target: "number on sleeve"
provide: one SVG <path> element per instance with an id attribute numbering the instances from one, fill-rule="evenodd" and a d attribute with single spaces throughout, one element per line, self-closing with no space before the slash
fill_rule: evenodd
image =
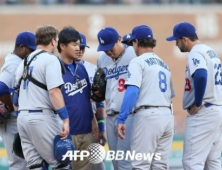
<path id="1" fill-rule="evenodd" d="M 215 85 L 222 85 L 222 77 L 221 64 L 217 64 L 219 65 L 215 64 L 214 69 L 216 69 L 215 80 Z"/>
<path id="2" fill-rule="evenodd" d="M 125 89 L 124 84 L 125 86 L 125 81 L 122 77 L 120 80 L 119 78 L 118 85 L 119 85 L 118 90 L 119 92 L 123 92 Z"/>
<path id="3" fill-rule="evenodd" d="M 161 92 L 166 92 L 167 88 L 166 75 L 164 72 L 160 71 L 159 74 L 159 87 Z"/>
<path id="4" fill-rule="evenodd" d="M 185 87 L 185 91 L 191 91 L 191 86 L 190 81 L 187 77 L 185 80 L 186 82 Z"/>

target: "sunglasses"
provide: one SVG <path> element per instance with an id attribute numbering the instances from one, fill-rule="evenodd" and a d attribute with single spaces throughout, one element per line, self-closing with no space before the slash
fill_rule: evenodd
<path id="1" fill-rule="evenodd" d="M 83 51 L 85 50 L 85 46 L 80 46 L 80 50 Z"/>

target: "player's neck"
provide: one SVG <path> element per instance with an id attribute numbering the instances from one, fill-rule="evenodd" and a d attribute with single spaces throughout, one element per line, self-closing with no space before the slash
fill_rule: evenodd
<path id="1" fill-rule="evenodd" d="M 192 41 L 189 48 L 188 46 L 189 50 L 188 48 L 189 52 L 190 52 L 192 48 L 196 45 L 201 44 L 202 43 L 198 40 L 197 40 L 193 42 Z"/>
<path id="2" fill-rule="evenodd" d="M 73 59 L 71 59 L 67 57 L 62 54 L 61 53 L 60 57 L 65 64 L 72 64 L 73 63 Z"/>
<path id="3" fill-rule="evenodd" d="M 38 44 L 37 49 L 39 49 L 49 52 L 53 53 L 54 49 L 51 45 L 46 45 L 48 46 L 43 45 L 39 45 Z"/>
<path id="4" fill-rule="evenodd" d="M 145 48 L 140 48 L 138 52 L 138 56 L 139 56 L 145 53 L 153 53 L 153 48 L 149 47 Z"/>

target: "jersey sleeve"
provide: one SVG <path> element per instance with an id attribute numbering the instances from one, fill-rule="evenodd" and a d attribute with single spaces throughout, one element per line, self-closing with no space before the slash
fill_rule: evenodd
<path id="1" fill-rule="evenodd" d="M 172 79 L 170 81 L 171 96 L 171 98 L 175 97 L 175 94 L 173 86 Z"/>
<path id="2" fill-rule="evenodd" d="M 197 52 L 194 52 L 190 53 L 190 54 L 188 58 L 189 67 L 190 71 L 190 73 L 192 76 L 194 72 L 198 69 L 204 69 L 208 70 L 207 69 L 206 61 L 203 55 Z"/>
<path id="3" fill-rule="evenodd" d="M 128 68 L 128 77 L 126 81 L 125 85 L 134 85 L 138 87 L 139 88 L 141 87 L 142 79 L 142 63 L 138 60 L 137 59 L 139 58 L 136 58 L 136 61 L 135 59 L 131 60 L 131 61 Z"/>
<path id="4" fill-rule="evenodd" d="M 62 77 L 61 64 L 59 60 L 56 56 L 52 56 L 50 60 L 47 62 L 46 67 L 46 71 L 45 69 L 46 75 L 46 83 L 48 91 L 52 89 L 60 86 L 64 84 L 63 78 Z"/>
<path id="5" fill-rule="evenodd" d="M 0 76 L 0 81 L 1 81 L 7 85 L 9 87 L 7 88 L 12 88 L 14 83 L 12 82 L 14 82 L 15 74 L 16 70 L 18 66 L 18 64 L 13 63 L 9 65 L 2 70 L 2 72 Z"/>
<path id="6" fill-rule="evenodd" d="M 19 81 L 21 78 L 23 73 L 24 65 L 24 59 L 19 65 L 16 71 L 15 72 L 15 77 L 14 82 L 12 86 L 15 87 L 17 84 L 18 86 Z"/>

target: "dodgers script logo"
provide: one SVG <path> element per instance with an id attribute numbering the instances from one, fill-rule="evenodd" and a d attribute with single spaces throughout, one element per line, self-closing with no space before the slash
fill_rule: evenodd
<path id="1" fill-rule="evenodd" d="M 84 80 L 81 80 L 77 82 L 74 84 L 73 84 L 69 82 L 68 82 L 64 85 L 65 93 L 69 94 L 67 95 L 69 96 L 73 96 L 78 93 L 78 92 L 83 93 L 83 90 L 86 86 L 87 88 L 87 83 L 86 79 L 82 79 Z"/>
<path id="2" fill-rule="evenodd" d="M 115 64 L 113 68 L 109 68 L 105 67 L 103 68 L 106 75 L 107 80 L 108 79 L 115 78 L 117 80 L 118 80 L 120 75 L 125 74 L 129 73 L 128 72 L 128 65 L 117 66 L 117 64 Z"/>

